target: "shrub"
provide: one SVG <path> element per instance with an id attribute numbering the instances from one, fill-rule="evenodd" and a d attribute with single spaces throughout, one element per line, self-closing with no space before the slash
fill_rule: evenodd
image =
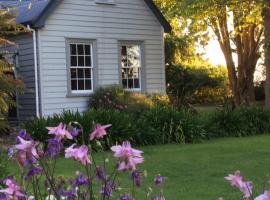
<path id="1" fill-rule="evenodd" d="M 110 133 L 106 141 L 106 145 L 108 146 L 117 142 L 121 142 L 125 140 L 132 140 L 135 133 L 136 135 L 136 130 L 134 125 L 133 120 L 130 115 L 116 110 L 92 109 L 82 114 L 77 112 L 66 111 L 59 115 L 55 115 L 51 117 L 43 118 L 39 119 L 37 118 L 32 121 L 26 122 L 23 127 L 37 140 L 44 142 L 49 139 L 48 131 L 47 131 L 46 127 L 57 126 L 61 121 L 67 124 L 70 122 L 76 122 L 83 126 L 85 133 L 90 133 L 93 129 L 96 122 L 104 124 L 115 124 L 108 132 Z"/>
<path id="2" fill-rule="evenodd" d="M 160 95 L 156 94 L 152 95 L 145 95 L 145 94 L 128 91 L 119 86 L 112 86 L 104 88 L 100 88 L 90 97 L 89 106 L 91 108 L 100 109 L 114 109 L 134 114 L 135 115 L 145 111 L 146 110 L 148 110 L 156 104 L 169 104 L 169 98 L 165 95 Z"/>
<path id="3" fill-rule="evenodd" d="M 208 133 L 208 137 L 219 137 L 232 136 L 237 137 L 253 135 L 257 134 L 270 133 L 270 111 L 267 110 L 261 107 L 241 107 L 234 109 L 230 107 L 225 107 L 225 108 L 214 113 L 209 119 L 208 123 L 205 124 L 205 128 Z"/>
<path id="4" fill-rule="evenodd" d="M 197 142 L 201 141 L 204 137 L 205 133 L 201 126 L 197 121 L 197 117 L 187 110 L 178 111 L 172 106 L 156 106 L 150 110 L 145 112 L 141 117 L 138 122 L 138 129 L 139 127 L 138 137 L 139 143 L 144 145 L 153 144 L 179 143 L 190 143 Z"/>
<path id="5" fill-rule="evenodd" d="M 7 177 L 8 172 L 7 174 L 7 164 L 6 159 L 7 161 L 6 152 L 4 152 L 1 148 L 0 150 L 0 180 L 2 180 L 6 175 Z"/>

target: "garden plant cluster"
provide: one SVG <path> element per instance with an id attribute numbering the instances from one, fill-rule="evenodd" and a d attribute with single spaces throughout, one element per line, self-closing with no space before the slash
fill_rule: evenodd
<path id="1" fill-rule="evenodd" d="M 2 180 L 3 185 L 3 189 L 0 189 L 0 200 L 58 200 L 62 199 L 71 200 L 93 200 L 100 199 L 107 200 L 111 199 L 124 200 L 136 200 L 136 190 L 140 189 L 146 191 L 145 199 L 158 200 L 166 200 L 163 195 L 162 186 L 167 177 L 157 175 L 153 180 L 153 186 L 148 186 L 145 190 L 142 186 L 144 175 L 144 170 L 137 168 L 138 164 L 144 162 L 143 152 L 132 147 L 129 141 L 124 141 L 121 145 L 117 144 L 110 147 L 116 160 L 113 169 L 110 169 L 109 160 L 103 150 L 102 142 L 108 135 L 106 129 L 112 128 L 112 124 L 104 125 L 96 124 L 91 133 L 86 135 L 88 140 L 83 140 L 79 145 L 78 140 L 85 132 L 80 124 L 75 122 L 67 124 L 61 123 L 55 127 L 47 127 L 49 137 L 53 136 L 48 139 L 46 143 L 42 143 L 34 140 L 24 129 L 17 134 L 16 143 L 8 150 L 8 154 L 12 161 L 18 164 L 20 169 L 20 179 L 15 176 L 8 176 Z M 67 177 L 58 177 L 56 173 L 57 157 L 64 153 L 65 159 L 72 159 L 80 164 L 83 170 L 75 172 L 75 176 L 71 178 Z M 88 141 L 95 143 L 95 148 L 99 150 L 104 157 L 101 161 L 97 160 L 92 147 Z M 126 173 L 131 186 L 123 185 L 118 177 Z M 63 143 L 74 143 L 65 149 Z M 155 192 L 151 188 L 154 187 L 159 188 L 160 192 Z"/>

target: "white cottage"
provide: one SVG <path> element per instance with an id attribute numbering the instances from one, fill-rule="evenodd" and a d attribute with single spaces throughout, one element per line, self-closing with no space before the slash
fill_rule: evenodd
<path id="1" fill-rule="evenodd" d="M 128 90 L 139 91 L 149 93 L 166 93 L 165 82 L 164 46 L 163 36 L 165 32 L 169 32 L 172 28 L 155 5 L 152 0 L 34 0 L 29 9 L 29 0 L 4 0 L 0 0 L 1 8 L 13 7 L 18 9 L 16 21 L 25 25 L 32 31 L 12 38 L 18 44 L 15 51 L 12 47 L 17 56 L 16 73 L 23 78 L 26 88 L 24 94 L 18 96 L 18 117 L 21 121 L 36 116 L 49 116 L 67 109 L 83 111 L 87 108 L 89 97 L 98 87 L 119 84 Z"/>

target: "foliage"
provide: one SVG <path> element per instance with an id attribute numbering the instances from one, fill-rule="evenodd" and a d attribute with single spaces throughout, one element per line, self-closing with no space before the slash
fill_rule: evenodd
<path id="1" fill-rule="evenodd" d="M 173 106 L 157 106 L 152 109 L 143 113 L 141 117 L 138 122 L 139 129 L 138 136 L 139 144 L 147 145 L 158 144 L 176 143 L 180 144 L 185 143 L 192 143 L 201 142 L 204 138 L 205 133 L 201 126 L 198 122 L 196 117 L 190 111 L 186 110 L 176 111 Z"/>
<path id="2" fill-rule="evenodd" d="M 9 108 L 15 106 L 15 101 L 14 103 L 13 97 L 18 89 L 22 90 L 22 80 L 18 79 L 13 76 L 13 67 L 3 56 L 1 52 L 0 55 L 0 130 L 6 129 L 8 127 L 6 121 L 5 122 L 6 113 L 8 112 Z M 1 9 L 0 14 L 0 45 L 15 45 L 15 44 L 7 39 L 8 36 L 17 34 L 21 32 L 25 31 L 24 27 L 20 25 L 17 25 L 13 14 L 10 14 L 10 12 Z"/>
<path id="3" fill-rule="evenodd" d="M 7 174 L 7 164 L 6 159 L 7 161 L 7 156 L 5 154 L 4 150 L 0 149 L 0 180 L 2 180 L 6 175 L 7 177 L 8 172 Z"/>
<path id="4" fill-rule="evenodd" d="M 95 128 L 91 134 L 87 134 L 88 141 L 80 141 L 84 145 L 79 145 L 77 136 L 85 134 L 82 126 L 71 127 L 71 132 L 66 124 L 61 123 L 57 126 L 48 128 L 48 133 L 51 137 L 46 144 L 41 144 L 33 139 L 28 133 L 23 130 L 19 132 L 13 146 L 10 149 L 10 158 L 19 165 L 21 181 L 17 181 L 15 177 L 9 176 L 1 181 L 6 187 L 0 190 L 1 198 L 9 200 L 20 199 L 53 199 L 58 200 L 62 199 L 73 200 L 94 200 L 101 199 L 134 200 L 137 194 L 135 190 L 140 190 L 144 192 L 147 199 L 155 200 L 164 199 L 162 187 L 167 177 L 156 175 L 152 182 L 151 188 L 155 188 L 160 192 L 156 192 L 143 184 L 143 178 L 144 170 L 138 168 L 138 165 L 144 162 L 143 152 L 132 147 L 129 141 L 125 141 L 120 145 L 111 146 L 110 148 L 113 153 L 114 159 L 110 160 L 102 145 L 104 139 L 105 143 L 108 133 L 105 131 L 113 125 L 104 125 L 96 124 Z M 80 163 L 79 171 L 74 171 L 74 176 L 64 177 L 58 177 L 55 168 L 58 163 L 56 158 L 61 152 L 65 154 L 65 159 L 73 159 L 73 162 Z M 102 152 L 103 156 L 102 160 L 96 159 L 93 153 L 92 145 L 88 145 L 91 140 Z M 128 178 L 129 184 L 122 184 L 120 176 L 124 175 Z M 74 144 L 67 148 L 63 148 L 63 144 L 67 141 Z M 113 164 L 109 165 L 111 161 Z"/>
<path id="5" fill-rule="evenodd" d="M 106 147 L 110 146 L 113 144 L 122 142 L 126 140 L 132 140 L 132 139 L 136 133 L 136 130 L 133 122 L 133 118 L 127 114 L 117 110 L 105 109 L 92 109 L 82 114 L 78 112 L 66 111 L 61 114 L 50 117 L 44 118 L 35 118 L 34 120 L 24 123 L 24 128 L 32 135 L 34 139 L 44 142 L 48 140 L 49 138 L 46 127 L 55 126 L 61 122 L 63 122 L 67 124 L 72 121 L 76 122 L 80 124 L 84 127 L 84 132 L 89 133 L 94 129 L 94 125 L 97 121 L 103 124 L 115 124 L 109 131 L 108 129 L 109 134 L 106 140 Z M 84 140 L 88 140 L 87 136 L 86 134 Z M 82 138 L 82 135 L 78 136 Z"/>
<path id="6" fill-rule="evenodd" d="M 145 95 L 145 94 L 128 91 L 119 86 L 109 86 L 111 87 L 100 88 L 97 90 L 95 92 L 90 98 L 89 107 L 97 109 L 99 108 L 104 109 L 115 109 L 121 111 L 123 111 L 129 113 L 138 114 L 138 115 L 142 112 L 149 109 L 155 105 L 156 104 L 169 104 L 169 100 L 166 95 L 160 95 L 156 94 L 152 95 Z"/>
<path id="7" fill-rule="evenodd" d="M 214 67 L 206 64 L 197 66 L 195 64 L 187 66 L 179 65 L 171 65 L 167 66 L 166 70 L 166 74 L 168 83 L 167 91 L 175 105 L 180 106 L 184 105 L 188 103 L 195 103 L 216 102 L 220 102 L 223 97 L 227 95 L 226 75 L 223 67 Z"/>
<path id="8" fill-rule="evenodd" d="M 226 106 L 223 109 L 216 112 L 209 117 L 209 121 L 205 125 L 205 129 L 208 133 L 208 137 L 232 137 L 230 136 L 237 137 L 248 136 L 252 135 L 268 133 L 270 132 L 270 111 L 267 110 L 261 107 L 241 107 L 234 109 L 230 106 Z"/>

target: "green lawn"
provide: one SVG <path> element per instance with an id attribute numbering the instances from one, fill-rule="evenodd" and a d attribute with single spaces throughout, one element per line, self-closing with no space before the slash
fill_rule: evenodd
<path id="1" fill-rule="evenodd" d="M 250 180 L 254 181 L 255 185 L 255 190 L 259 192 L 263 187 L 263 181 L 268 173 L 270 173 L 270 136 L 257 136 L 259 137 L 239 138 L 235 138 L 215 140 L 201 144 L 189 145 L 178 145 L 150 146 L 144 148 L 145 163 L 140 167 L 147 170 L 149 178 L 155 174 L 160 173 L 165 176 L 169 177 L 164 192 L 168 200 L 214 200 L 221 196 L 228 200 L 239 200 L 240 193 L 237 190 L 230 187 L 223 177 L 234 170 L 241 170 L 246 176 Z M 71 176 L 78 167 L 73 161 L 63 159 L 59 159 L 58 171 L 59 175 L 64 175 Z M 145 200 L 138 191 L 137 196 L 137 200 Z M 14 172 L 15 168 L 11 165 L 10 169 Z M 122 182 L 124 188 L 126 182 Z"/>

